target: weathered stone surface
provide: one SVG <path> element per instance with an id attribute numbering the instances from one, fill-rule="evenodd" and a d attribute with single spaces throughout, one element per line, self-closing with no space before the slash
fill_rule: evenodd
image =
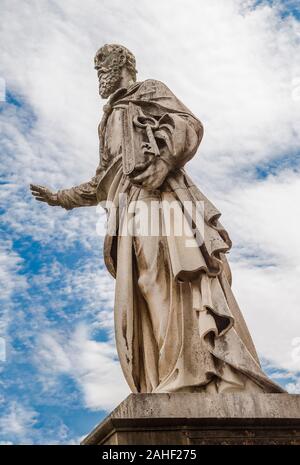
<path id="1" fill-rule="evenodd" d="M 116 280 L 115 293 L 115 324 L 116 342 L 120 363 L 128 385 L 134 393 L 200 392 L 211 395 L 233 392 L 262 393 L 286 392 L 264 374 L 261 368 L 253 342 L 231 288 L 231 271 L 225 255 L 230 249 L 232 244 L 228 233 L 220 222 L 220 212 L 195 185 L 183 168 L 196 153 L 203 136 L 203 126 L 199 119 L 178 99 L 164 83 L 153 79 L 137 82 L 135 56 L 126 48 L 117 44 L 106 44 L 96 52 L 94 64 L 98 75 L 100 97 L 109 99 L 103 108 L 103 115 L 98 129 L 100 158 L 95 174 L 90 180 L 74 187 L 53 192 L 44 186 L 31 185 L 32 194 L 39 201 L 69 209 L 102 204 L 108 215 L 108 227 L 104 245 L 104 260 L 109 271 Z"/>
<path id="2" fill-rule="evenodd" d="M 295 444 L 300 445 L 300 395 L 278 394 L 256 394 L 236 393 L 230 394 L 208 395 L 196 393 L 174 393 L 170 394 L 132 394 L 127 398 L 100 424 L 85 438 L 82 444 L 87 445 L 97 444 L 108 445 L 135 445 L 140 444 L 152 445 L 235 444 Z"/>

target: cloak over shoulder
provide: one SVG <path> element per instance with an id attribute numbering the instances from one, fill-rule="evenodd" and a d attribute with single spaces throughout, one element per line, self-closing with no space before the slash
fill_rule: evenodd
<path id="1" fill-rule="evenodd" d="M 134 85 L 127 89 L 119 89 L 104 107 L 104 114 L 99 127 L 100 149 L 100 162 L 94 177 L 90 182 L 59 193 L 60 203 L 68 209 L 107 201 L 111 209 L 108 213 L 108 231 L 104 245 L 104 259 L 109 272 L 116 278 L 115 323 L 117 347 L 121 365 L 128 384 L 134 392 L 168 392 L 185 389 L 200 388 L 209 384 L 211 380 L 217 379 L 230 386 L 242 389 L 245 380 L 249 380 L 265 392 L 284 392 L 282 388 L 270 380 L 261 369 L 254 345 L 231 289 L 231 274 L 225 255 L 231 249 L 231 239 L 219 220 L 221 214 L 194 184 L 184 171 L 184 164 L 194 156 L 203 136 L 203 125 L 174 95 L 163 83 L 155 80 L 148 80 Z M 139 137 L 132 125 L 132 114 L 148 116 L 158 122 L 158 127 L 153 133 L 159 147 L 161 157 L 171 168 L 165 181 L 155 194 L 162 206 L 162 222 L 166 221 L 168 206 L 172 202 L 178 205 L 175 218 L 192 226 L 194 219 L 188 216 L 184 208 L 185 202 L 191 202 L 203 220 L 203 229 L 197 229 L 189 238 L 176 236 L 172 227 L 162 244 L 164 254 L 167 258 L 167 280 L 172 291 L 169 297 L 169 313 L 162 346 L 158 347 L 154 328 L 149 318 L 149 304 L 145 287 L 141 288 L 139 263 L 136 254 L 137 248 L 134 237 L 121 235 L 122 222 L 127 217 L 130 204 L 140 199 L 147 199 L 151 194 L 143 188 L 132 185 L 124 172 L 124 155 L 129 145 L 129 138 Z M 116 114 L 121 117 L 120 154 L 112 154 L 107 130 Z M 120 194 L 127 194 L 127 205 L 119 205 Z M 125 155 L 130 157 L 130 151 Z M 199 203 L 203 208 L 198 209 Z"/>

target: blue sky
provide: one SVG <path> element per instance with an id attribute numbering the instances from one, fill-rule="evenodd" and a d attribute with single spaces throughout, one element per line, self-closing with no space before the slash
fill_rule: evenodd
<path id="1" fill-rule="evenodd" d="M 0 102 L 1 210 L 0 276 L 2 285 L 0 315 L 0 411 L 0 439 L 2 443 L 65 444 L 76 443 L 129 393 L 118 363 L 113 332 L 113 302 L 114 282 L 105 270 L 102 253 L 103 238 L 96 233 L 96 226 L 104 214 L 94 207 L 69 211 L 38 204 L 31 197 L 27 186 L 32 182 L 58 189 L 75 185 L 92 177 L 98 161 L 97 125 L 101 117 L 103 103 L 98 98 L 93 56 L 98 47 L 107 42 L 121 42 L 135 53 L 140 80 L 152 77 L 164 81 L 204 123 L 205 136 L 199 152 L 187 168 L 201 188 L 223 213 L 222 219 L 235 244 L 229 258 L 233 270 L 234 290 L 253 336 L 266 372 L 293 393 L 300 392 L 299 231 L 300 159 L 300 23 L 298 2 L 290 1 L 190 0 L 188 9 L 182 0 L 172 0 L 172 21 L 169 21 L 171 1 L 160 2 L 159 9 L 151 1 L 88 0 L 83 4 L 79 1 L 29 1 L 1 0 L 2 15 L 0 76 L 6 83 L 6 100 Z"/>

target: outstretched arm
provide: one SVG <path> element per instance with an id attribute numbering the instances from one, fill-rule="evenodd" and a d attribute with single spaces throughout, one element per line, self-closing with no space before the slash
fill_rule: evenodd
<path id="1" fill-rule="evenodd" d="M 90 206 L 96 205 L 98 203 L 96 193 L 100 175 L 100 170 L 98 169 L 95 176 L 88 182 L 79 185 L 69 189 L 60 190 L 55 193 L 43 186 L 30 184 L 30 188 L 36 200 L 47 203 L 51 206 L 60 206 L 68 210 L 79 207 Z"/>

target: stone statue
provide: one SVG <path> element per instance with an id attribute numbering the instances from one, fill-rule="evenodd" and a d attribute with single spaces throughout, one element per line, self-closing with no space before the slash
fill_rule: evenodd
<path id="1" fill-rule="evenodd" d="M 136 81 L 136 64 L 134 55 L 122 45 L 111 44 L 100 47 L 95 57 L 95 68 L 98 72 L 100 97 L 109 99 L 99 126 L 100 161 L 94 177 L 86 183 L 54 193 L 42 186 L 31 185 L 32 193 L 37 200 L 69 210 L 78 207 L 93 206 L 104 202 L 108 217 L 108 228 L 104 244 L 104 258 L 108 270 L 116 280 L 115 301 L 115 325 L 116 341 L 120 362 L 126 379 L 132 391 L 140 393 L 183 392 L 220 393 L 238 391 L 263 392 L 285 392 L 282 388 L 270 380 L 262 371 L 254 345 L 231 289 L 231 273 L 225 254 L 232 248 L 229 235 L 219 221 L 220 213 L 195 185 L 184 170 L 184 165 L 195 155 L 203 135 L 203 125 L 193 114 L 162 82 L 151 79 L 141 82 Z M 123 223 L 138 216 L 138 200 L 147 208 L 155 204 L 155 225 L 159 225 L 159 234 L 122 234 Z M 189 218 L 183 207 L 185 202 L 202 205 L 198 212 L 203 221 L 202 231 L 196 227 L 193 214 Z M 176 205 L 170 230 L 165 231 L 169 205 Z M 175 226 L 186 222 L 192 233 L 175 234 Z M 126 195 L 126 204 L 119 201 Z"/>

